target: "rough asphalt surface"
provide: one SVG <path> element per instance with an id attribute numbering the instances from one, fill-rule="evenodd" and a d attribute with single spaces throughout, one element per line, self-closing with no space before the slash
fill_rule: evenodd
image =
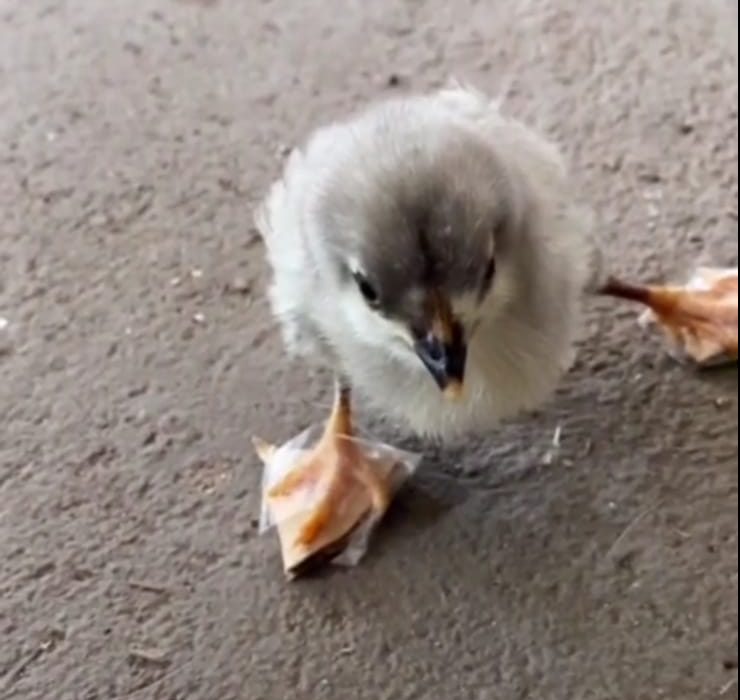
<path id="1" fill-rule="evenodd" d="M 697 262 L 737 263 L 738 128 L 737 15 L 733 4 L 714 0 L 532 0 L 513 2 L 392 0 L 333 2 L 190 0 L 5 0 L 0 6 L 0 313 L 0 438 L 0 699 L 5 700 L 233 700 L 696 700 L 737 697 L 738 496 L 737 371 L 697 373 L 668 361 L 658 341 L 637 332 L 634 309 L 595 302 L 578 363 L 548 407 L 504 426 L 484 442 L 441 449 L 426 444 L 423 473 L 398 502 L 362 567 L 294 584 L 283 582 L 274 539 L 257 534 L 259 470 L 248 440 L 253 432 L 281 441 L 324 415 L 330 398 L 328 382 L 286 362 L 263 299 L 266 273 L 251 222 L 251 206 L 278 170 L 282 152 L 318 123 L 389 91 L 439 86 L 451 73 L 507 95 L 508 108 L 560 140 L 573 164 L 576 186 L 594 210 L 614 270 L 640 280 L 680 277 Z M 366 415 L 366 423 L 388 441 L 414 444 Z M 550 447 L 556 426 L 561 426 L 562 448 Z"/>

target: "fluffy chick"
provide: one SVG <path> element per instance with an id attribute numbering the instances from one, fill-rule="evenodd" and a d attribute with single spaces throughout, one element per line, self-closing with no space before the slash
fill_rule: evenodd
<path id="1" fill-rule="evenodd" d="M 583 290 L 594 275 L 595 250 L 584 214 L 577 206 L 560 154 L 552 144 L 520 123 L 503 115 L 497 102 L 473 90 L 456 86 L 427 95 L 404 96 L 384 101 L 316 131 L 303 147 L 292 153 L 282 174 L 258 209 L 256 219 L 274 275 L 268 295 L 289 351 L 331 369 L 359 392 L 376 409 L 421 435 L 445 439 L 488 430 L 503 418 L 544 402 L 572 362 L 580 325 Z"/>

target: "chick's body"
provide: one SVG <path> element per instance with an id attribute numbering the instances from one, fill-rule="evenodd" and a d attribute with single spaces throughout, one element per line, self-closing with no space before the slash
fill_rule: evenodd
<path id="1" fill-rule="evenodd" d="M 256 215 L 274 276 L 268 295 L 289 350 L 340 373 L 378 410 L 421 435 L 448 438 L 489 429 L 502 418 L 535 406 L 548 397 L 571 362 L 580 322 L 582 293 L 590 276 L 593 250 L 584 218 L 575 205 L 564 167 L 555 148 L 524 126 L 503 116 L 496 103 L 471 90 L 456 86 L 430 95 L 395 98 L 316 131 L 303 148 L 294 152 Z M 468 345 L 463 394 L 457 401 L 447 400 L 416 353 L 413 342 L 425 332 L 429 294 L 438 294 L 449 300 L 449 313 L 459 320 Z"/>

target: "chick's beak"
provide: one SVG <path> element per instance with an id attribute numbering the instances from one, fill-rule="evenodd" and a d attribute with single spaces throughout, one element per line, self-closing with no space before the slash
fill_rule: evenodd
<path id="1" fill-rule="evenodd" d="M 428 331 L 416 341 L 415 348 L 417 354 L 439 387 L 448 398 L 457 399 L 462 393 L 465 371 L 467 348 L 462 326 L 453 316 L 448 301 L 435 293 L 430 299 L 431 323 Z"/>

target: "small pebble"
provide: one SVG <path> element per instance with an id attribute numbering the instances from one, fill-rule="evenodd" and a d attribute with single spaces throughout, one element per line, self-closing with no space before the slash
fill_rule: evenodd
<path id="1" fill-rule="evenodd" d="M 619 155 L 615 157 L 608 160 L 604 163 L 604 167 L 608 172 L 613 173 L 618 173 L 622 168 L 624 163 L 624 159 L 622 155 Z"/>
<path id="2" fill-rule="evenodd" d="M 193 315 L 193 321 L 198 324 L 201 325 L 205 324 L 205 316 L 203 313 L 199 312 Z"/>
<path id="3" fill-rule="evenodd" d="M 234 294 L 243 295 L 245 296 L 249 294 L 251 290 L 251 286 L 248 280 L 242 277 L 235 277 L 227 286 L 227 292 Z"/>
<path id="4" fill-rule="evenodd" d="M 651 170 L 646 170 L 638 176 L 639 180 L 645 183 L 652 184 L 656 184 L 662 182 L 663 178 L 659 172 Z"/>
<path id="5" fill-rule="evenodd" d="M 168 663 L 167 653 L 163 650 L 155 647 L 141 647 L 135 646 L 130 648 L 128 656 L 130 660 L 154 664 L 155 665 L 167 665 Z"/>
<path id="6" fill-rule="evenodd" d="M 0 317 L 0 357 L 11 354 L 13 347 L 13 341 L 10 324 L 7 319 Z"/>

